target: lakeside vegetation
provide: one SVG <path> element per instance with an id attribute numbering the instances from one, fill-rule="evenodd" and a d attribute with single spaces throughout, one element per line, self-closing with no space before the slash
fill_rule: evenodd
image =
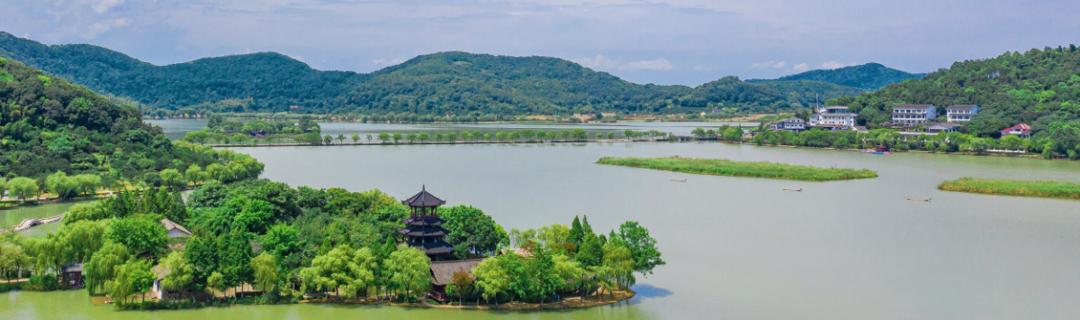
<path id="1" fill-rule="evenodd" d="M 984 194 L 1050 198 L 1080 200 L 1080 184 L 1076 183 L 1060 181 L 1041 181 L 1019 180 L 991 179 L 964 177 L 958 179 L 946 181 L 938 186 L 939 190 Z"/>
<path id="2" fill-rule="evenodd" d="M 0 84 L 0 195 L 0 206 L 8 207 L 41 199 L 71 200 L 80 197 L 93 197 L 104 191 L 108 192 L 151 186 L 166 186 L 181 189 L 197 184 L 209 175 L 223 181 L 232 181 L 255 177 L 262 171 L 262 165 L 249 156 L 225 150 L 217 150 L 189 143 L 168 141 L 159 128 L 144 124 L 137 108 L 107 99 L 84 88 L 50 76 L 9 59 L 0 58 L 0 71 L 3 75 Z"/>
<path id="3" fill-rule="evenodd" d="M 712 140 L 763 145 L 845 149 L 882 149 L 892 151 L 904 151 L 915 150 L 939 153 L 964 153 L 980 155 L 999 152 L 1036 154 L 1046 159 L 1080 159 L 1080 150 L 1075 147 L 1064 147 L 1075 143 L 1080 147 L 1080 122 L 1055 125 L 1029 138 L 1010 135 L 999 138 L 979 137 L 974 135 L 957 132 L 946 132 L 933 135 L 929 134 L 905 134 L 895 129 L 875 129 L 866 131 L 813 129 L 797 132 L 781 130 L 772 130 L 764 126 L 751 130 L 728 126 L 712 129 L 697 128 L 692 131 L 693 138 L 700 140 Z"/>
<path id="4" fill-rule="evenodd" d="M 478 129 L 476 130 L 449 130 L 389 131 L 362 133 L 356 132 L 346 136 L 343 132 L 336 135 L 320 135 L 315 131 L 289 137 L 266 135 L 262 136 L 245 133 L 221 134 L 208 134 L 209 130 L 200 130 L 187 133 L 182 140 L 200 144 L 256 146 L 261 145 L 352 145 L 375 144 L 430 144 L 439 143 L 443 144 L 466 143 L 534 143 L 583 142 L 619 139 L 637 141 L 656 141 L 669 139 L 671 134 L 654 130 L 646 131 L 625 130 L 621 131 L 609 130 L 590 131 L 583 129 Z"/>
<path id="5" fill-rule="evenodd" d="M 242 287 L 260 303 L 288 303 L 311 299 L 327 302 L 368 303 L 434 303 L 426 297 L 431 286 L 430 259 L 421 251 L 403 244 L 400 232 L 410 210 L 399 201 L 379 191 L 351 192 L 341 189 L 294 188 L 266 180 L 247 180 L 226 185 L 214 179 L 195 189 L 187 200 L 167 188 L 124 192 L 102 201 L 77 205 L 69 210 L 59 231 L 42 238 L 28 238 L 13 234 L 0 234 L 0 277 L 7 279 L 29 278 L 24 288 L 55 289 L 63 266 L 83 262 L 86 287 L 92 295 L 106 294 L 122 309 L 148 309 L 211 305 L 241 298 L 233 292 Z M 665 263 L 647 229 L 630 220 L 608 233 L 594 232 L 587 219 L 575 218 L 570 225 L 556 224 L 535 229 L 506 231 L 480 209 L 463 205 L 439 209 L 449 233 L 447 240 L 454 247 L 458 258 L 485 258 L 471 274 L 455 274 L 445 291 L 457 304 L 550 303 L 565 297 L 594 297 L 622 292 L 635 282 L 635 274 L 646 275 Z M 177 250 L 158 221 L 163 218 L 185 223 L 193 233 Z M 160 280 L 170 302 L 144 302 L 154 280 Z M 34 287 L 30 284 L 51 284 L 47 287 Z"/>
<path id="6" fill-rule="evenodd" d="M 633 167 L 697 174 L 725 176 L 750 177 L 780 179 L 808 181 L 827 181 L 861 179 L 877 177 L 877 172 L 865 169 L 827 168 L 766 162 L 744 162 L 722 159 L 701 159 L 677 157 L 653 158 L 613 157 L 602 157 L 596 162 L 600 164 Z"/>

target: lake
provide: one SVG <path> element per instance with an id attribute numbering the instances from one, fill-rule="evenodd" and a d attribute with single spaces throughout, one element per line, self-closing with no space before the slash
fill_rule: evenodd
<path id="1" fill-rule="evenodd" d="M 1080 201 L 1023 198 L 940 192 L 935 187 L 941 181 L 963 176 L 1080 181 L 1080 162 L 912 153 L 877 156 L 855 152 L 710 143 L 593 143 L 589 144 L 439 145 L 237 148 L 267 164 L 263 177 L 296 185 L 345 188 L 358 191 L 378 188 L 400 199 L 414 194 L 423 186 L 452 205 L 469 204 L 481 208 L 506 228 L 532 228 L 553 223 L 569 224 L 574 215 L 586 214 L 596 231 L 606 232 L 626 220 L 637 220 L 653 232 L 668 264 L 657 268 L 654 275 L 638 278 L 638 297 L 623 305 L 559 312 L 521 313 L 311 305 L 249 306 L 161 312 L 112 312 L 109 306 L 89 306 L 85 291 L 8 293 L 0 302 L 0 319 L 118 319 L 261 318 L 324 319 L 349 318 L 376 319 L 698 319 L 1071 319 L 1080 313 L 1080 249 Z M 881 175 L 875 179 L 818 183 L 746 178 L 703 176 L 593 164 L 600 156 L 669 156 L 673 155 L 873 169 Z M 784 187 L 802 187 L 805 192 L 784 192 Z M 907 198 L 932 198 L 931 202 L 911 201 Z"/>
<path id="2" fill-rule="evenodd" d="M 355 133 L 362 135 L 384 132 L 427 131 L 467 130 L 523 129 L 542 130 L 583 129 L 590 131 L 620 131 L 628 130 L 643 131 L 656 130 L 684 136 L 690 135 L 692 130 L 696 128 L 715 129 L 725 125 L 756 127 L 758 122 L 644 122 L 633 121 L 629 122 L 586 124 L 532 123 L 497 122 L 493 123 L 439 123 L 417 124 L 377 123 L 336 122 L 319 122 L 321 134 L 334 136 L 341 135 L 348 137 Z M 164 120 L 148 120 L 147 123 L 161 127 L 165 135 L 172 139 L 180 139 L 188 132 L 206 128 L 207 120 L 203 119 L 166 119 Z"/>

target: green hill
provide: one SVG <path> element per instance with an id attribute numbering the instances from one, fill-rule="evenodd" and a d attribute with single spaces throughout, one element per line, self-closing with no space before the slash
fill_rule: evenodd
<path id="1" fill-rule="evenodd" d="M 444 115 L 489 114 L 510 115 L 608 111 L 653 113 L 700 111 L 706 108 L 734 108 L 746 111 L 769 111 L 807 105 L 817 98 L 825 99 L 857 93 L 853 88 L 816 81 L 769 81 L 753 83 L 727 78 L 696 87 L 638 84 L 561 59 L 545 57 L 516 57 L 450 52 L 419 56 L 404 63 L 368 74 L 315 70 L 300 62 L 280 54 L 265 53 L 209 58 L 163 66 L 156 66 L 104 48 L 88 45 L 46 45 L 0 32 L 0 56 L 11 57 L 101 92 L 130 99 L 152 107 L 171 110 L 250 111 L 284 111 L 295 105 L 308 112 L 403 113 L 422 115 Z"/>
<path id="2" fill-rule="evenodd" d="M 930 73 L 923 79 L 907 81 L 896 85 L 886 87 L 876 92 L 852 98 L 837 99 L 834 103 L 849 105 L 860 114 L 860 120 L 872 125 L 879 125 L 889 120 L 891 107 L 903 103 L 927 103 L 942 107 L 953 104 L 979 104 L 982 109 L 968 126 L 967 131 L 985 136 L 993 135 L 1000 129 L 1022 122 L 1031 124 L 1036 134 L 1056 124 L 1070 123 L 1079 128 L 1080 110 L 1080 51 L 1075 46 L 1040 49 L 1033 49 L 1023 53 L 1009 52 L 994 58 L 956 62 L 949 68 Z"/>
<path id="3" fill-rule="evenodd" d="M 150 106 L 169 109 L 201 105 L 205 108 L 227 111 L 287 110 L 290 105 L 302 105 L 309 108 L 326 109 L 341 105 L 340 95 L 348 88 L 362 80 L 365 76 L 353 72 L 321 71 L 312 69 L 302 62 L 277 53 L 259 53 L 211 58 L 164 66 L 156 66 L 108 49 L 90 45 L 46 45 L 0 32 L 0 56 L 6 56 L 88 87 L 96 91 L 129 98 Z"/>
<path id="4" fill-rule="evenodd" d="M 192 164 L 203 166 L 227 160 L 231 155 L 196 146 L 175 145 L 163 135 L 160 129 L 144 123 L 137 108 L 119 103 L 94 93 L 85 88 L 51 76 L 10 59 L 0 57 L 0 147 L 0 179 L 21 176 L 37 178 L 59 171 L 72 174 L 91 173 L 100 175 L 106 180 L 142 178 L 147 181 L 156 181 L 145 174 L 171 168 L 182 172 Z M 237 170 L 237 177 L 248 175 Z"/>
<path id="5" fill-rule="evenodd" d="M 858 88 L 868 90 L 876 90 L 894 83 L 899 83 L 906 80 L 923 78 L 926 74 L 915 74 L 893 69 L 877 63 L 869 63 L 860 65 L 827 70 L 814 70 L 792 75 L 782 77 L 776 80 L 810 80 L 826 82 L 848 87 Z"/>

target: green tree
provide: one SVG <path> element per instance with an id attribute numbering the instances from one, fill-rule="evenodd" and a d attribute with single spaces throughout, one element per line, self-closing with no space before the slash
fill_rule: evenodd
<path id="1" fill-rule="evenodd" d="M 58 196 L 60 199 L 67 200 L 74 198 L 79 194 L 79 187 L 78 182 L 71 178 L 65 173 L 61 171 L 57 171 L 46 178 L 45 182 L 46 190 Z"/>
<path id="2" fill-rule="evenodd" d="M 276 292 L 278 284 L 281 278 L 278 263 L 278 259 L 273 255 L 266 252 L 263 252 L 251 260 L 251 267 L 253 271 L 256 288 L 266 293 Z"/>
<path id="3" fill-rule="evenodd" d="M 160 261 L 161 267 L 167 270 L 167 274 L 162 278 L 160 283 L 163 290 L 175 292 L 179 292 L 182 297 L 194 288 L 195 282 L 195 273 L 194 266 L 190 263 L 182 252 L 178 251 L 173 251 Z"/>
<path id="4" fill-rule="evenodd" d="M 84 264 L 84 271 L 86 279 L 85 283 L 90 293 L 93 294 L 98 291 L 94 289 L 104 288 L 107 281 L 112 280 L 115 276 L 117 268 L 129 260 L 130 256 L 127 249 L 121 244 L 107 240 L 102 247 L 98 251 L 93 254 L 88 262 Z"/>
<path id="5" fill-rule="evenodd" d="M 665 261 L 661 258 L 661 254 L 656 246 L 656 240 L 649 234 L 648 230 L 635 221 L 626 221 L 620 226 L 616 235 L 621 241 L 630 251 L 634 261 L 634 271 L 647 275 L 652 273 L 652 270 L 656 267 L 665 264 Z"/>
<path id="6" fill-rule="evenodd" d="M 208 175 L 200 166 L 196 164 L 192 164 L 185 170 L 184 177 L 186 180 L 190 182 L 194 185 L 199 185 L 207 179 Z"/>
<path id="7" fill-rule="evenodd" d="M 167 248 L 168 237 L 165 229 L 159 222 L 149 217 L 140 216 L 117 219 L 111 222 L 109 227 L 105 235 L 105 239 L 121 244 L 127 248 L 133 256 L 140 257 L 155 257 L 164 252 Z"/>
<path id="8" fill-rule="evenodd" d="M 479 209 L 471 206 L 453 206 L 455 207 L 440 208 L 439 214 L 444 220 L 443 226 L 448 230 L 447 241 L 454 246 L 454 253 L 460 258 L 467 258 L 472 256 L 493 254 L 499 246 L 509 243 L 507 233 L 489 216 Z"/>
<path id="9" fill-rule="evenodd" d="M 186 188 L 187 184 L 184 175 L 180 173 L 177 169 L 170 168 L 162 170 L 159 174 L 163 185 L 167 187 L 171 190 L 182 190 Z"/>
<path id="10" fill-rule="evenodd" d="M 510 255 L 502 255 L 497 257 L 484 260 L 472 271 L 476 279 L 475 285 L 480 291 L 481 295 L 485 301 L 490 302 L 494 301 L 498 303 L 499 296 L 508 292 L 511 280 L 509 272 L 505 269 L 501 260 L 509 258 L 502 258 Z"/>
<path id="11" fill-rule="evenodd" d="M 73 177 L 77 185 L 78 193 L 85 196 L 91 196 L 96 195 L 98 188 L 100 188 L 102 184 L 102 180 L 100 176 L 93 174 L 80 174 Z"/>
<path id="12" fill-rule="evenodd" d="M 225 277 L 221 272 L 213 271 L 207 278 L 206 287 L 224 293 L 229 286 L 226 281 Z"/>
<path id="13" fill-rule="evenodd" d="M 427 292 L 430 285 L 430 260 L 425 253 L 415 248 L 402 244 L 394 251 L 384 263 L 387 272 L 390 276 L 388 282 L 391 288 L 404 291 L 404 297 L 408 299 L 414 299 Z"/>
<path id="14" fill-rule="evenodd" d="M 473 295 L 475 288 L 475 279 L 468 272 L 455 272 L 452 276 L 451 283 L 447 284 L 446 288 L 445 288 L 447 295 L 454 297 L 458 297 L 459 301 L 459 304 L 463 304 L 464 299 Z"/>
<path id="15" fill-rule="evenodd" d="M 634 279 L 633 275 L 634 269 L 634 260 L 630 250 L 626 245 L 617 239 L 613 239 L 604 244 L 603 250 L 604 253 L 602 266 L 605 271 L 605 275 L 611 283 L 615 284 L 615 288 L 626 288 L 634 283 Z"/>
<path id="16" fill-rule="evenodd" d="M 121 303 L 126 302 L 128 297 L 137 294 L 145 293 L 152 285 L 155 279 L 155 275 L 151 272 L 149 264 L 146 260 L 138 259 L 132 259 L 127 262 L 117 267 L 114 279 L 105 283 L 108 289 L 108 293 L 112 298 L 117 300 Z"/>

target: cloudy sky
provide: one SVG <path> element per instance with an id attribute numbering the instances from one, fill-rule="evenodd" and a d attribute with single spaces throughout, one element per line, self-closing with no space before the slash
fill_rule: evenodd
<path id="1" fill-rule="evenodd" d="M 49 44 L 86 43 L 104 46 L 156 64 L 178 63 L 202 57 L 273 50 L 298 58 L 316 68 L 368 72 L 426 53 L 452 50 L 520 56 L 537 55 L 561 57 L 641 83 L 698 84 L 728 75 L 752 78 L 774 77 L 810 69 L 829 68 L 874 61 L 908 71 L 925 72 L 948 66 L 952 61 L 993 56 L 1005 51 L 1080 43 L 1080 0 L 838 0 L 826 1 L 759 0 L 739 1 L 711 0 L 275 0 L 3 0 L 5 9 L 0 14 L 0 30 Z"/>

